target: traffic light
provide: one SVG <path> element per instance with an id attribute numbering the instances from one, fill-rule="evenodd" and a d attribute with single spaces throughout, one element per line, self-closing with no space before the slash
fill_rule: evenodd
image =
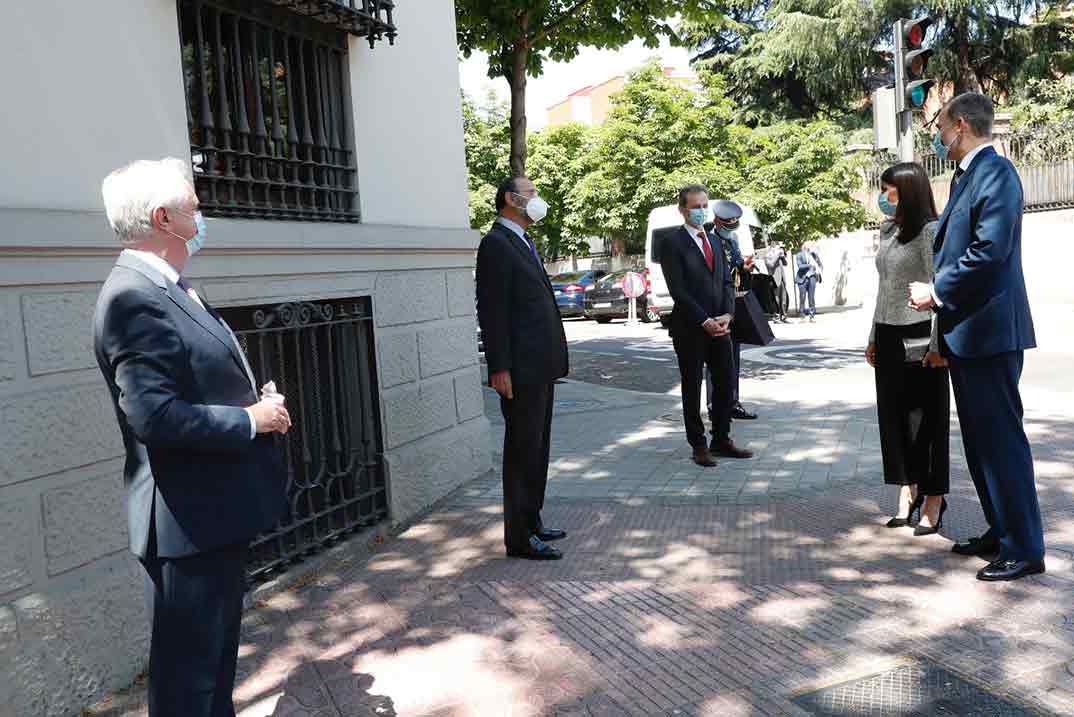
<path id="1" fill-rule="evenodd" d="M 910 111 L 923 109 L 935 80 L 923 79 L 928 61 L 934 50 L 922 47 L 929 27 L 934 23 L 930 16 L 913 20 L 899 20 L 896 24 L 896 45 L 895 66 L 897 111 Z"/>

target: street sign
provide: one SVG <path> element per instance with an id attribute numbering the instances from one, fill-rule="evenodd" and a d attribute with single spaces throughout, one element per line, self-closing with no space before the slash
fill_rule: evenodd
<path id="1" fill-rule="evenodd" d="M 897 114 L 895 110 L 895 90 L 891 88 L 879 88 L 873 93 L 874 146 L 878 149 L 896 150 L 898 146 L 898 133 Z"/>
<path id="2" fill-rule="evenodd" d="M 635 299 L 645 294 L 645 279 L 641 274 L 634 272 L 630 272 L 623 277 L 622 288 L 625 296 L 630 299 Z"/>

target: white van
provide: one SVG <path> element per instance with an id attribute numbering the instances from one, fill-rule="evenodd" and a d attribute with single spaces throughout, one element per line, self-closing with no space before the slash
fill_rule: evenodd
<path id="1" fill-rule="evenodd" d="M 650 320 L 662 319 L 671 313 L 674 303 L 668 289 L 661 265 L 661 250 L 665 239 L 681 230 L 683 219 L 677 204 L 656 208 L 650 213 L 648 221 L 645 252 L 645 276 L 647 280 L 647 294 L 646 311 Z M 752 256 L 755 252 L 755 246 L 763 246 L 764 228 L 756 214 L 751 208 L 740 204 L 742 215 L 736 236 L 742 256 Z M 713 204 L 719 199 L 711 199 L 710 204 L 710 218 Z"/>

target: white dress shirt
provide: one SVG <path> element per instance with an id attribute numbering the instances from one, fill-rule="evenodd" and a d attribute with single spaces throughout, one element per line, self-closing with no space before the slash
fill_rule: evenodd
<path id="1" fill-rule="evenodd" d="M 153 253 L 134 249 L 124 249 L 123 253 L 133 256 L 157 270 L 170 282 L 178 288 L 179 274 L 173 266 L 161 257 Z M 250 420 L 251 428 L 251 439 L 256 438 L 257 430 L 256 420 L 252 411 L 246 407 L 246 412 Z M 193 288 L 189 288 L 185 293 L 203 309 L 205 309 L 205 305 Z M 253 385 L 252 374 L 243 354 L 241 346 L 237 342 L 233 333 L 231 335 L 244 361 L 244 366 Z"/>
<path id="2" fill-rule="evenodd" d="M 693 227 L 693 226 L 684 223 L 683 227 L 689 232 L 693 239 L 695 244 L 704 257 L 705 255 L 704 243 L 700 235 L 700 234 L 704 234 L 707 239 L 708 237 L 707 233 L 704 228 Z M 711 239 L 710 241 L 710 248 L 713 252 L 715 251 L 711 246 Z"/>

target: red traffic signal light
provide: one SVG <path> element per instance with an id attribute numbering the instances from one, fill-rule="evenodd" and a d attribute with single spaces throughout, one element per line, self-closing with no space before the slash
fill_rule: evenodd
<path id="1" fill-rule="evenodd" d="M 919 48 L 924 41 L 927 30 L 933 23 L 932 18 L 926 17 L 916 20 L 904 21 L 903 29 L 905 46 L 909 49 L 914 49 Z"/>

